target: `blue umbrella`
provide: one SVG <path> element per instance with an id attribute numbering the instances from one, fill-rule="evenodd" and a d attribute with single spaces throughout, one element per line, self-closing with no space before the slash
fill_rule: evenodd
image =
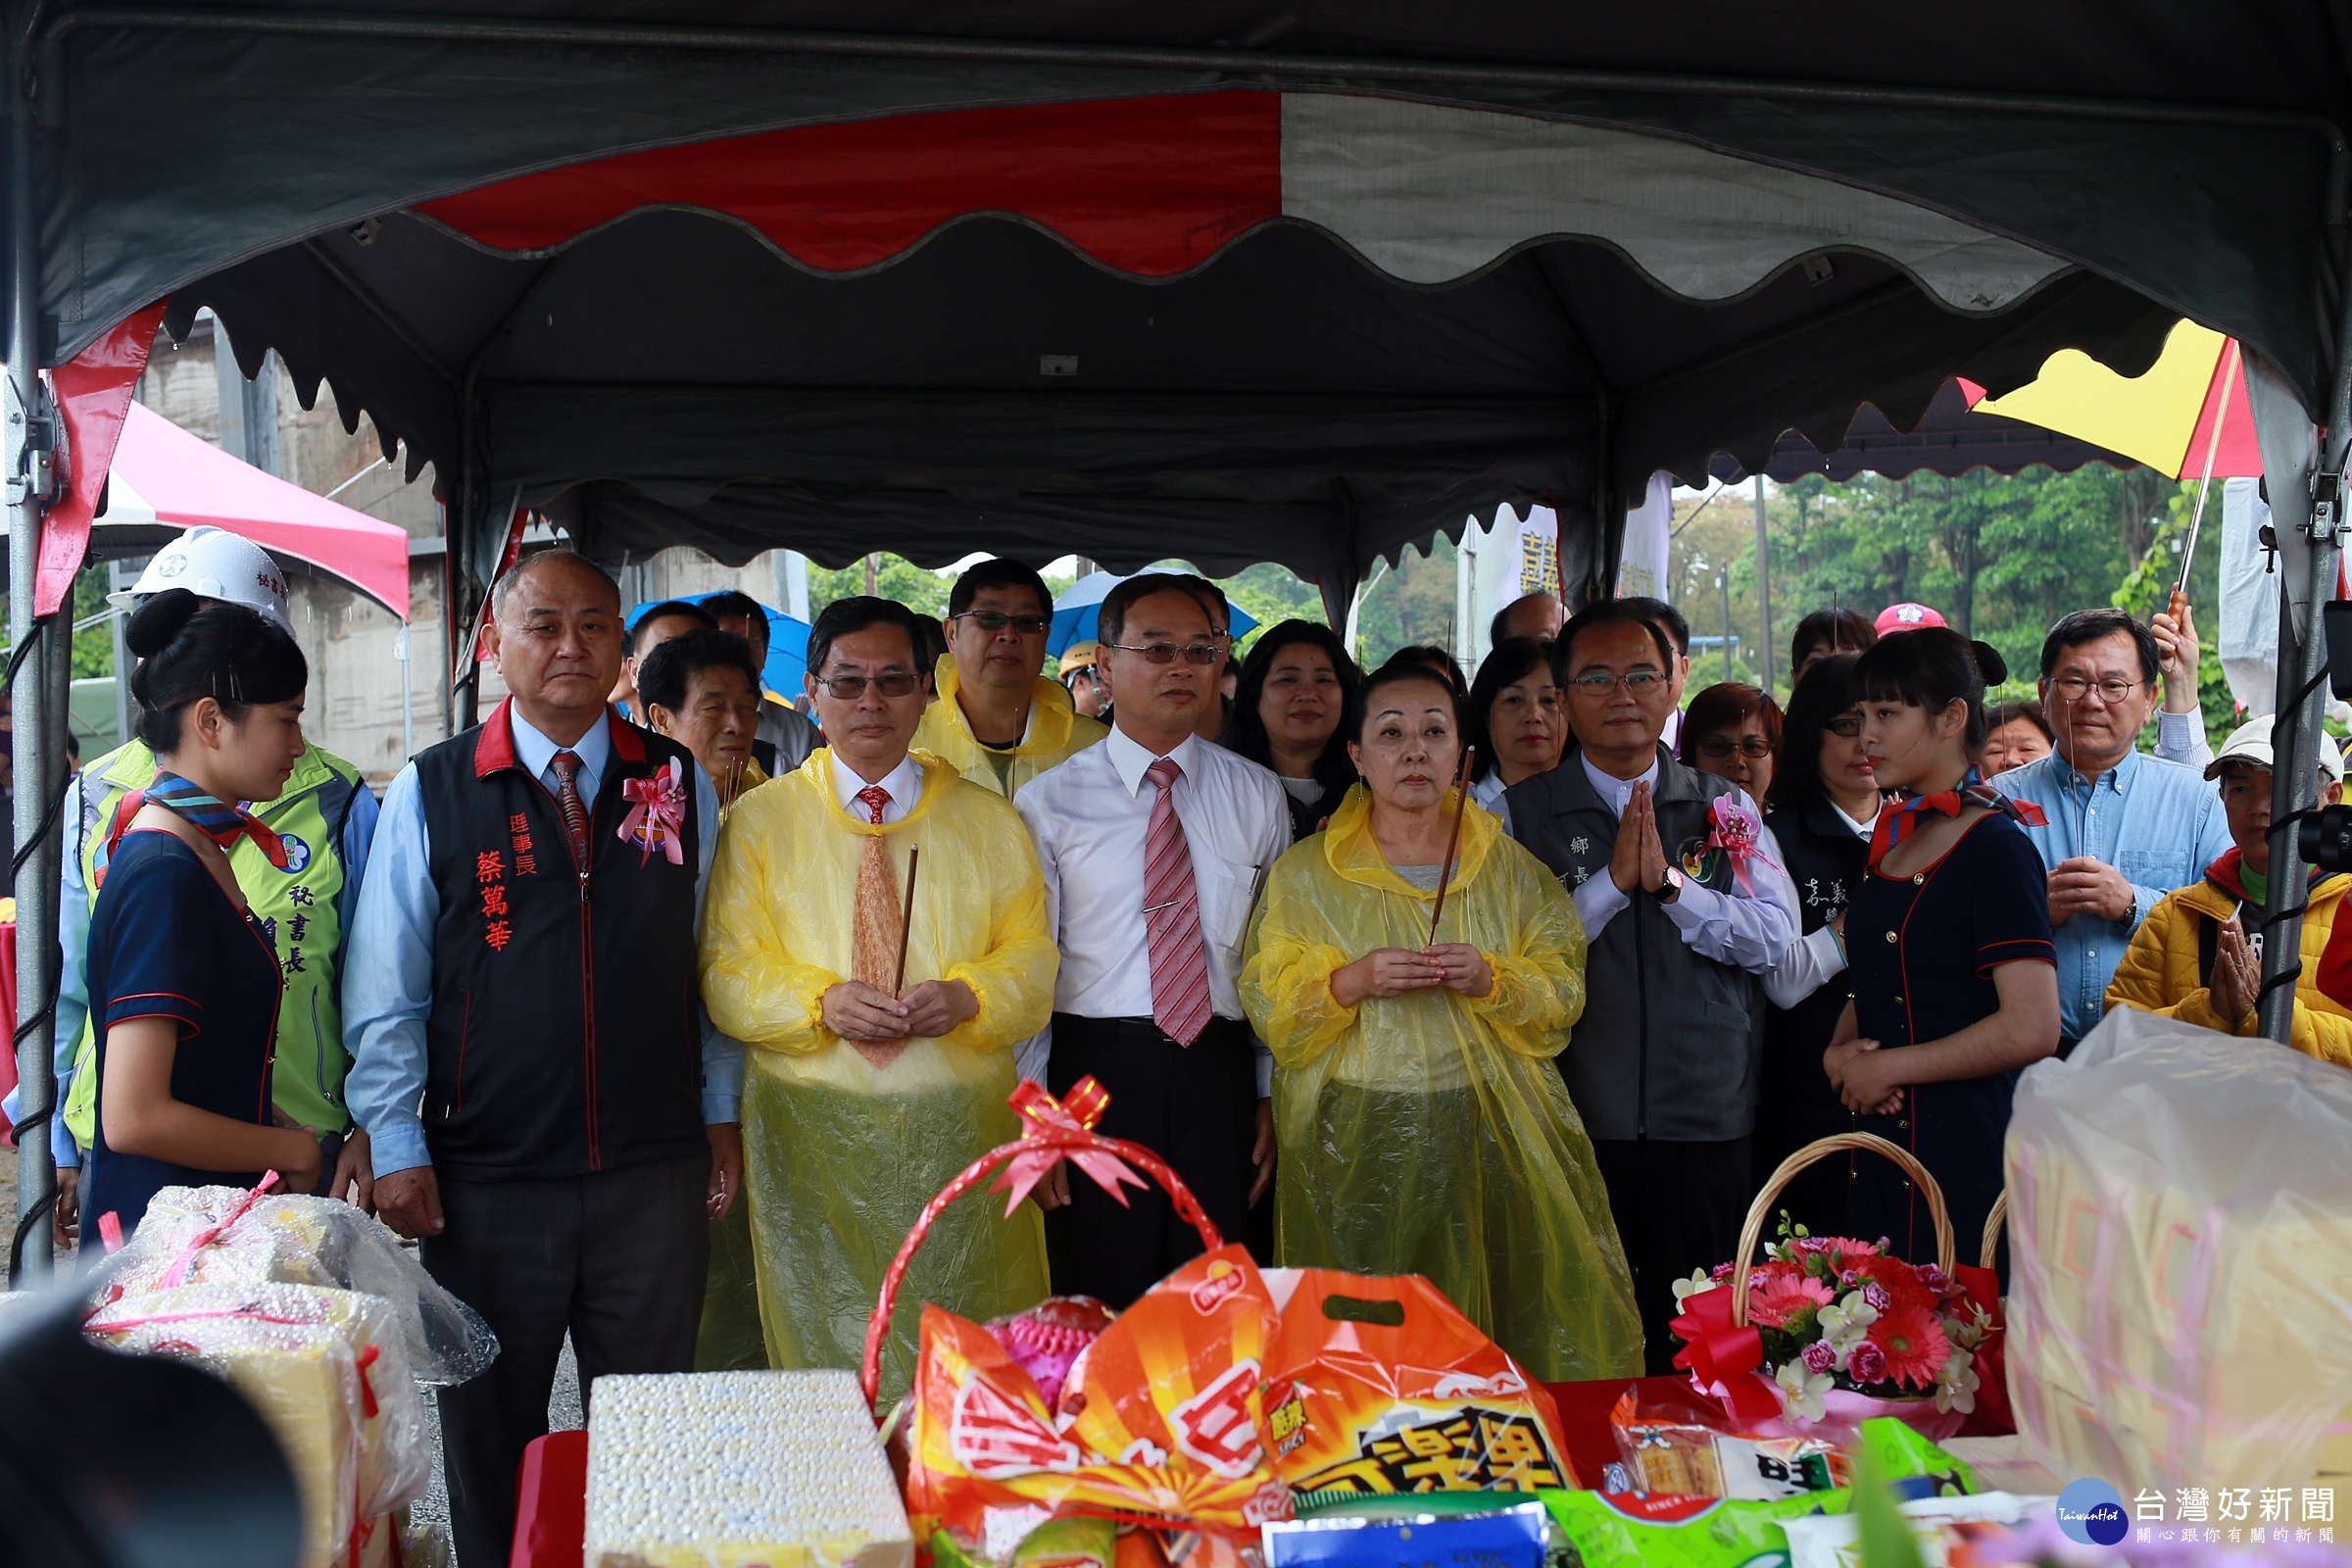
<path id="1" fill-rule="evenodd" d="M 785 702 L 796 705 L 804 690 L 810 625 L 765 605 L 760 606 L 768 620 L 768 654 L 762 673 L 762 685 Z M 641 603 L 629 612 L 623 623 L 632 634 L 647 611 L 660 603 L 683 602 L 698 605 L 730 591 L 717 590 L 700 594 Z"/>
<path id="2" fill-rule="evenodd" d="M 1100 607 L 1109 591 L 1128 577 L 1099 570 L 1082 578 L 1055 600 L 1049 641 L 1049 654 L 1056 659 L 1075 644 L 1099 639 Z M 1258 623 L 1226 596 L 1229 634 L 1238 641 L 1255 628 Z"/>

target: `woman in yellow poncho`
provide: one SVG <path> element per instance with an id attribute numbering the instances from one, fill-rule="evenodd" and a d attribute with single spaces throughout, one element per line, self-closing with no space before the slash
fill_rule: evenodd
<path id="1" fill-rule="evenodd" d="M 1448 786 L 1460 755 L 1458 700 L 1426 666 L 1393 663 L 1367 681 L 1351 718 L 1349 753 L 1363 778 L 1320 832 L 1276 861 L 1252 925 L 1240 990 L 1250 1020 L 1275 1058 L 1274 1103 L 1279 1149 L 1275 1248 L 1281 1264 L 1426 1275 L 1535 1377 L 1549 1382 L 1641 1374 L 1642 1335 L 1629 1273 L 1587 1133 L 1550 1059 L 1562 1050 L 1583 1007 L 1585 938 L 1568 897 L 1483 808 L 1467 808 L 1438 945 L 1429 944 L 1431 911 L 1458 801 Z"/>
<path id="2" fill-rule="evenodd" d="M 1057 965 L 1035 851 L 1014 808 L 929 755 L 907 752 L 928 685 L 914 663 L 911 613 L 886 600 L 849 599 L 827 608 L 810 634 L 810 694 L 831 747 L 735 804 L 716 853 L 705 905 L 703 996 L 715 1024 L 747 1045 L 744 1132 L 761 1317 L 772 1366 L 856 1368 L 884 1272 L 926 1202 L 958 1171 L 992 1147 L 1018 1137 L 1013 1048 L 1049 1019 Z M 976 1320 L 1028 1308 L 1048 1292 L 1040 1214 L 1026 1204 L 1010 1218 L 976 1198 L 946 1209 L 908 1272 L 883 1371 L 886 1396 L 908 1387 L 918 1304 L 930 1300 Z M 912 847 L 922 850 L 901 997 L 892 999 L 889 961 L 873 981 L 872 943 L 897 951 L 896 910 Z M 876 838 L 896 887 L 860 944 L 860 877 Z M 876 1023 L 894 1010 L 906 1014 L 904 1039 Z"/>

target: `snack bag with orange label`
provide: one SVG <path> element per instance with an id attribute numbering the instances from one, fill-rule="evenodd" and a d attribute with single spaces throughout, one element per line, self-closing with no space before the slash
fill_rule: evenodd
<path id="1" fill-rule="evenodd" d="M 1292 1517 L 1290 1493 L 1273 1474 L 1265 1447 L 1261 1373 L 1278 1322 L 1272 1298 L 1245 1249 L 1233 1245 L 1197 1258 L 1152 1288 L 1087 1347 L 1063 1383 L 1057 1407 L 1049 1407 L 1034 1382 L 986 1329 L 931 1305 L 923 1309 L 906 1497 L 918 1542 L 944 1527 L 969 1555 L 1004 1562 L 1029 1529 L 1052 1515 L 1078 1514 L 1167 1526 L 1251 1543 L 1261 1523 Z"/>
<path id="2" fill-rule="evenodd" d="M 1305 1268 L 1266 1276 L 1283 1307 L 1266 1378 L 1265 1405 L 1276 1473 L 1292 1487 L 1301 1509 L 1322 1506 L 1356 1496 L 1462 1490 L 1528 1491 L 1581 1486 L 1560 1438 L 1553 1399 L 1425 1279 L 1418 1276 L 1375 1277 Z"/>

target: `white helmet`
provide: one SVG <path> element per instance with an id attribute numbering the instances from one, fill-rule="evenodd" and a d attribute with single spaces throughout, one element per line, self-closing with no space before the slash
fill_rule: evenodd
<path id="1" fill-rule="evenodd" d="M 286 584 L 282 571 L 262 548 L 242 536 L 213 525 L 200 525 L 185 530 L 155 555 L 131 589 L 107 594 L 108 603 L 127 612 L 145 597 L 174 588 L 185 588 L 200 597 L 243 605 L 256 611 L 292 634 Z"/>

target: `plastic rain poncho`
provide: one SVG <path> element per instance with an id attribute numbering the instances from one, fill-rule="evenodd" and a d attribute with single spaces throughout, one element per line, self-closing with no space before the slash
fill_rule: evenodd
<path id="1" fill-rule="evenodd" d="M 1020 1132 L 1006 1099 L 1017 1081 L 1012 1048 L 1044 1027 L 1051 1011 L 1058 956 L 1046 926 L 1042 878 L 1025 827 L 1011 807 L 922 753 L 923 792 L 905 821 L 878 828 L 845 814 L 836 802 L 831 750 L 818 749 L 801 768 L 742 799 L 724 828 L 706 895 L 702 992 L 715 1025 L 748 1046 L 742 1122 L 760 1310 L 769 1360 L 776 1368 L 857 1367 L 885 1271 L 924 1206 L 963 1166 Z M 908 988 L 930 978 L 965 980 L 979 1001 L 979 1014 L 943 1038 L 914 1040 L 880 1069 L 822 1024 L 821 996 L 852 972 L 857 875 L 867 837 L 885 834 L 904 894 L 908 848 L 922 849 L 906 970 Z M 979 1321 L 1028 1308 L 1048 1294 L 1040 1212 L 1026 1202 L 1007 1220 L 1001 1206 L 974 1196 L 944 1210 L 906 1277 L 882 1380 L 887 1398 L 904 1392 L 911 1379 L 914 1325 L 925 1300 Z"/>
<path id="2" fill-rule="evenodd" d="M 1478 1000 L 1442 986 L 1343 1007 L 1329 986 L 1332 972 L 1376 949 L 1427 947 L 1433 898 L 1395 873 L 1372 836 L 1367 796 L 1356 786 L 1321 833 L 1293 848 L 1274 865 L 1250 930 L 1240 993 L 1251 1023 L 1276 1060 L 1273 1095 L 1279 1146 L 1275 1245 L 1281 1264 L 1425 1276 L 1533 1375 L 1547 1382 L 1640 1375 L 1642 1338 L 1629 1271 L 1587 1132 L 1552 1065 L 1584 1004 L 1585 934 L 1559 884 L 1480 807 L 1467 810 L 1438 940 L 1477 945 L 1494 972 L 1494 990 Z"/>

